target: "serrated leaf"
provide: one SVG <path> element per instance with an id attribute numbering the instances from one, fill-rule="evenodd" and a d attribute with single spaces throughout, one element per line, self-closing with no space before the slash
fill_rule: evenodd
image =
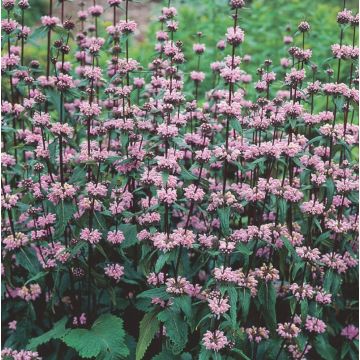
<path id="1" fill-rule="evenodd" d="M 185 167 L 181 167 L 181 171 L 180 176 L 185 180 L 195 180 L 198 178 L 195 175 L 188 171 Z"/>
<path id="2" fill-rule="evenodd" d="M 186 345 L 188 338 L 188 327 L 182 318 L 180 314 L 171 310 L 167 309 L 158 314 L 158 319 L 165 323 L 167 335 L 170 339 L 172 344 L 172 351 L 174 354 L 178 354 L 182 352 L 182 351 Z"/>
<path id="3" fill-rule="evenodd" d="M 87 182 L 86 171 L 85 167 L 81 167 L 79 166 L 75 168 L 69 180 L 69 183 L 72 184 L 82 185 L 86 183 Z"/>
<path id="4" fill-rule="evenodd" d="M 56 216 L 56 223 L 55 228 L 54 239 L 58 239 L 64 235 L 65 227 L 66 229 L 67 224 L 73 216 L 73 215 L 76 211 L 76 206 L 73 204 L 62 201 L 56 206 L 55 210 Z"/>
<path id="5" fill-rule="evenodd" d="M 162 299 L 167 299 L 169 298 L 169 294 L 166 292 L 164 287 L 159 287 L 161 288 L 155 288 L 144 291 L 137 295 L 137 298 L 151 298 L 158 297 Z"/>
<path id="6" fill-rule="evenodd" d="M 123 232 L 125 239 L 121 245 L 122 248 L 127 248 L 137 243 L 137 229 L 136 225 L 132 224 L 122 224 L 117 228 Z"/>
<path id="7" fill-rule="evenodd" d="M 182 295 L 184 296 L 181 296 L 173 298 L 173 302 L 177 307 L 183 311 L 187 318 L 187 319 L 191 319 L 192 315 L 191 299 L 190 296 L 186 295 Z"/>
<path id="8" fill-rule="evenodd" d="M 71 329 L 62 339 L 66 345 L 74 349 L 81 357 L 85 358 L 89 358 L 96 357 L 100 354 L 101 350 L 101 346 L 95 334 L 91 330 L 81 329 Z"/>
<path id="9" fill-rule="evenodd" d="M 38 273 L 34 276 L 27 280 L 24 285 L 28 285 L 30 283 L 34 281 L 34 282 L 44 277 L 49 273 L 47 272 L 40 272 Z"/>
<path id="10" fill-rule="evenodd" d="M 246 320 L 249 312 L 251 297 L 250 291 L 246 289 L 241 289 L 239 293 L 239 303 L 241 307 L 241 318 L 243 321 L 247 321 Z"/>
<path id="11" fill-rule="evenodd" d="M 235 288 L 234 287 L 230 287 L 227 291 L 229 296 L 230 311 L 230 315 L 232 326 L 235 330 L 236 327 L 237 321 L 237 306 L 238 294 Z"/>
<path id="12" fill-rule="evenodd" d="M 97 319 L 90 330 L 82 329 L 73 329 L 61 339 L 70 347 L 74 348 L 81 357 L 88 358 L 100 356 L 101 360 L 119 360 L 125 358 L 130 353 L 124 342 L 125 334 L 123 327 L 123 321 L 116 316 L 109 314 L 104 314 Z"/>
<path id="13" fill-rule="evenodd" d="M 136 348 L 136 360 L 141 360 L 145 354 L 148 347 L 153 339 L 159 328 L 160 323 L 157 317 L 157 312 L 153 311 L 144 315 L 143 319 L 140 322 L 139 339 Z"/>
<path id="14" fill-rule="evenodd" d="M 266 283 L 262 283 L 259 289 L 258 296 L 259 301 L 262 307 L 265 320 L 269 328 L 274 329 L 276 324 L 276 308 L 275 310 L 276 302 L 276 291 L 272 283 L 268 282 Z"/>
<path id="15" fill-rule="evenodd" d="M 207 360 L 211 359 L 211 352 L 208 350 L 204 348 L 202 348 L 199 355 L 199 360 Z"/>
<path id="16" fill-rule="evenodd" d="M 171 254 L 172 253 L 168 252 L 164 254 L 160 254 L 156 262 L 155 267 L 155 271 L 156 273 L 160 272 L 162 268 L 168 260 Z"/>
<path id="17" fill-rule="evenodd" d="M 65 317 L 59 321 L 55 323 L 53 328 L 47 332 L 37 337 L 30 340 L 28 345 L 27 348 L 29 350 L 36 350 L 38 346 L 46 343 L 54 339 L 59 339 L 67 334 L 70 330 L 65 328 L 65 327 L 67 320 Z"/>
<path id="18" fill-rule="evenodd" d="M 240 359 L 249 360 L 251 360 L 244 352 L 239 349 L 234 348 L 233 347 L 232 352 L 234 352 L 239 355 L 240 355 Z"/>
<path id="19" fill-rule="evenodd" d="M 230 207 L 225 207 L 227 208 L 218 208 L 217 211 L 219 217 L 221 228 L 222 231 L 224 236 L 228 236 L 230 232 Z"/>
<path id="20" fill-rule="evenodd" d="M 332 204 L 334 194 L 335 190 L 335 187 L 334 182 L 332 178 L 327 178 L 326 183 L 326 195 L 327 199 L 326 206 L 325 210 L 328 210 Z"/>
<path id="21" fill-rule="evenodd" d="M 241 124 L 238 119 L 234 118 L 233 117 L 230 121 L 230 123 L 231 127 L 235 130 L 240 134 L 242 133 L 242 128 Z"/>
<path id="22" fill-rule="evenodd" d="M 337 359 L 337 353 L 336 349 L 331 346 L 324 335 L 317 335 L 314 342 L 314 347 L 317 352 L 321 357 L 322 359 L 327 360 L 333 360 Z"/>

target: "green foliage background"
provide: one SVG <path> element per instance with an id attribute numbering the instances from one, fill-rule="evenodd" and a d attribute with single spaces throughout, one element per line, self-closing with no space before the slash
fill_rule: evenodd
<path id="1" fill-rule="evenodd" d="M 295 35 L 299 21 L 306 20 L 311 24 L 311 31 L 306 40 L 306 47 L 313 49 L 313 61 L 321 67 L 323 61 L 331 56 L 330 46 L 338 41 L 340 31 L 336 21 L 336 15 L 343 5 L 343 0 L 248 0 L 246 8 L 241 11 L 239 24 L 245 31 L 245 42 L 242 48 L 242 54 L 250 54 L 253 61 L 245 66 L 247 72 L 253 75 L 266 58 L 273 60 L 274 66 L 279 66 L 279 58 L 287 56 L 286 46 L 282 42 L 284 34 Z M 178 9 L 179 30 L 176 39 L 183 41 L 187 62 L 185 67 L 188 72 L 195 69 L 197 61 L 192 52 L 192 44 L 197 41 L 196 32 L 201 31 L 204 36 L 200 42 L 207 44 L 207 50 L 202 59 L 201 70 L 209 74 L 203 87 L 209 87 L 210 78 L 209 65 L 216 59 L 220 60 L 223 56 L 215 47 L 217 41 L 223 38 L 227 28 L 231 23 L 227 4 L 227 0 L 172 0 L 170 4 Z M 132 57 L 140 61 L 145 66 L 154 56 L 155 31 L 159 29 L 159 23 L 151 21 L 141 42 L 133 42 L 130 52 Z M 47 1 L 32 1 L 32 8 L 27 14 L 26 22 L 34 26 L 40 21 L 40 17 L 47 12 Z M 37 40 L 32 42 L 27 48 L 26 57 L 30 60 L 36 58 L 40 60 L 46 57 L 46 42 Z M 161 6 L 167 5 L 168 1 L 154 2 L 151 19 L 155 20 L 160 11 Z M 354 0 L 346 0 L 346 8 L 358 11 L 358 2 Z M 111 22 L 100 21 L 101 30 L 99 35 L 106 36 L 105 29 Z M 345 43 L 350 43 L 351 39 L 350 30 L 345 35 Z M 294 46 L 300 45 L 301 38 L 297 35 Z M 153 1 L 149 0 L 135 1 L 144 5 Z M 76 13 L 70 13 L 71 18 L 76 19 Z M 286 31 L 287 24 L 291 26 L 291 32 Z M 110 12 L 109 8 L 104 10 Z"/>

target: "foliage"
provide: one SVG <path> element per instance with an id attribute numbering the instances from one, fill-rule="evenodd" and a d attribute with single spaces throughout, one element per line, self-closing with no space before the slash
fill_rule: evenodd
<path id="1" fill-rule="evenodd" d="M 147 25 L 142 41 L 133 14 L 134 0 L 108 0 L 105 7 L 92 2 L 86 9 L 82 1 L 76 18 L 72 13 L 75 5 L 67 1 L 35 2 L 4 0 L 2 18 L 2 305 L 2 357 L 6 359 L 186 360 L 195 359 L 356 359 L 358 351 L 358 300 L 356 292 L 358 281 L 358 50 L 357 43 L 358 19 L 355 2 L 296 0 L 291 1 L 239 0 L 167 1 L 165 8 L 149 2 L 142 4 L 160 20 Z"/>

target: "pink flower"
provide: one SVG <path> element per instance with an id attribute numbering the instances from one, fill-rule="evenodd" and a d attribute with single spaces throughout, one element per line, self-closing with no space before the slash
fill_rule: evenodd
<path id="1" fill-rule="evenodd" d="M 162 11 L 161 9 L 163 15 L 167 18 L 171 18 L 176 16 L 177 15 L 177 11 L 176 8 L 172 7 L 164 7 L 163 9 L 162 7 Z"/>
<path id="2" fill-rule="evenodd" d="M 172 234 L 170 235 L 170 239 L 174 245 L 181 245 L 187 248 L 191 248 L 193 244 L 195 241 L 195 234 L 190 230 L 186 230 L 182 228 L 177 228 L 179 229 L 174 230 Z"/>
<path id="3" fill-rule="evenodd" d="M 82 229 L 80 233 L 80 239 L 81 239 L 90 243 L 91 244 L 98 244 L 102 236 L 100 232 L 96 229 L 95 230 L 91 230 L 87 228 L 83 229 Z"/>
<path id="4" fill-rule="evenodd" d="M 265 340 L 269 338 L 269 331 L 264 327 L 258 327 L 252 326 L 252 327 L 245 329 L 245 331 L 248 336 L 249 341 L 258 343 L 262 340 L 265 339 Z"/>
<path id="5" fill-rule="evenodd" d="M 23 233 L 19 232 L 18 232 L 16 234 L 15 232 L 15 237 L 12 235 L 10 235 L 4 238 L 2 241 L 5 246 L 5 249 L 9 251 L 12 250 L 14 250 L 26 245 L 29 241 L 28 237 Z"/>
<path id="6" fill-rule="evenodd" d="M 307 298 L 310 299 L 313 297 L 314 293 L 312 286 L 307 284 L 299 285 L 297 283 L 293 283 L 290 287 L 290 289 L 293 294 L 297 300 L 302 300 Z"/>
<path id="7" fill-rule="evenodd" d="M 241 79 L 241 74 L 240 69 L 236 68 L 232 69 L 228 67 L 224 67 L 220 72 L 220 76 L 228 83 L 235 83 L 240 81 Z"/>
<path id="8" fill-rule="evenodd" d="M 56 25 L 60 23 L 60 19 L 56 17 L 44 16 L 42 16 L 41 19 L 41 21 L 44 27 L 45 26 L 51 28 L 55 27 Z"/>
<path id="9" fill-rule="evenodd" d="M 190 285 L 189 281 L 185 280 L 187 279 L 180 276 L 178 276 L 177 279 L 173 278 L 170 278 L 166 280 L 166 292 L 173 294 L 178 295 L 184 294 L 186 292 L 186 288 Z"/>
<path id="10" fill-rule="evenodd" d="M 193 184 L 192 184 L 190 185 L 184 189 L 185 194 L 184 192 L 185 197 L 189 200 L 197 201 L 201 201 L 204 197 L 205 196 L 205 192 L 200 188 Z"/>
<path id="11" fill-rule="evenodd" d="M 316 248 L 312 249 L 308 247 L 302 246 L 304 247 L 298 247 L 295 249 L 298 256 L 302 258 L 303 259 L 314 262 L 320 259 L 320 251 Z"/>
<path id="12" fill-rule="evenodd" d="M 217 352 L 225 347 L 229 344 L 229 342 L 223 331 L 219 330 L 215 330 L 214 332 L 208 331 L 204 334 L 203 339 L 203 343 L 206 349 L 208 350 L 212 350 L 216 352 Z"/>
<path id="13" fill-rule="evenodd" d="M 227 29 L 226 38 L 228 43 L 234 46 L 237 46 L 241 44 L 244 40 L 244 31 L 237 26 L 234 30 L 233 26 Z"/>
<path id="14" fill-rule="evenodd" d="M 341 334 L 343 336 L 350 340 L 358 339 L 359 335 L 359 329 L 355 326 L 353 324 L 349 324 L 351 325 L 348 325 L 342 329 Z"/>
<path id="15" fill-rule="evenodd" d="M 177 199 L 177 196 L 176 189 L 164 189 L 164 188 L 157 191 L 157 195 L 159 199 L 160 202 L 165 203 L 169 205 L 173 204 Z"/>
<path id="16" fill-rule="evenodd" d="M 210 307 L 211 312 L 219 317 L 221 314 L 225 313 L 230 309 L 230 305 L 228 303 L 228 298 L 223 298 L 216 296 L 215 296 L 208 299 L 209 309 Z"/>
<path id="17" fill-rule="evenodd" d="M 205 78 L 205 73 L 198 71 L 192 71 L 190 75 L 192 80 L 199 83 L 203 82 Z"/>
<path id="18" fill-rule="evenodd" d="M 285 322 L 287 323 L 281 324 L 283 323 L 279 323 L 276 331 L 281 337 L 285 339 L 289 339 L 296 338 L 299 334 L 301 330 L 295 325 L 296 324 Z"/>
<path id="19" fill-rule="evenodd" d="M 17 326 L 17 322 L 18 321 L 14 320 L 8 323 L 8 325 L 9 329 L 12 330 L 16 330 Z"/>
<path id="20" fill-rule="evenodd" d="M 105 267 L 105 275 L 113 279 L 117 282 L 119 282 L 121 278 L 124 274 L 124 267 L 119 264 L 115 263 L 114 264 L 110 264 Z"/>
<path id="21" fill-rule="evenodd" d="M 303 202 L 300 207 L 301 211 L 306 214 L 309 215 L 319 215 L 323 213 L 324 209 L 324 204 L 317 201 L 310 201 L 308 202 Z"/>
<path id="22" fill-rule="evenodd" d="M 332 295 L 325 292 L 326 291 L 319 290 L 316 292 L 315 301 L 321 304 L 331 304 L 332 300 Z"/>
<path id="23" fill-rule="evenodd" d="M 103 12 L 104 10 L 102 6 L 98 5 L 94 5 L 94 6 L 89 7 L 88 11 L 89 13 L 90 14 L 95 17 L 99 17 Z"/>
<path id="24" fill-rule="evenodd" d="M 326 330 L 326 324 L 321 320 L 317 318 L 309 316 L 307 316 L 305 324 L 305 328 L 310 332 L 320 333 L 324 333 Z"/>
<path id="25" fill-rule="evenodd" d="M 143 88 L 143 87 L 145 84 L 145 80 L 143 78 L 139 78 L 135 77 L 133 80 L 134 86 L 135 87 L 139 89 Z"/>
<path id="26" fill-rule="evenodd" d="M 163 284 L 164 284 L 165 274 L 161 272 L 157 274 L 153 272 L 147 276 L 147 280 L 148 284 L 156 286 Z"/>
<path id="27" fill-rule="evenodd" d="M 82 102 L 81 102 L 79 107 L 82 114 L 88 117 L 91 117 L 100 115 L 101 111 L 101 107 L 96 103 L 93 103 L 91 104 L 85 101 L 84 101 Z"/>
<path id="28" fill-rule="evenodd" d="M 304 80 L 305 76 L 305 71 L 304 69 L 300 70 L 296 70 L 295 68 L 292 68 L 289 74 L 288 72 L 285 77 L 285 83 L 288 85 L 294 86 Z"/>
<path id="29" fill-rule="evenodd" d="M 205 44 L 199 44 L 197 43 L 193 45 L 193 51 L 197 54 L 199 55 L 204 53 L 206 48 Z"/>
<path id="30" fill-rule="evenodd" d="M 274 281 L 279 279 L 279 272 L 278 270 L 274 268 L 272 264 L 268 265 L 263 264 L 263 266 L 255 271 L 257 277 L 258 276 L 260 278 L 265 280 L 266 281 Z"/>
<path id="31" fill-rule="evenodd" d="M 41 288 L 39 284 L 30 284 L 29 287 L 25 286 L 24 286 L 21 288 L 17 289 L 17 296 L 23 299 L 28 302 L 36 300 L 41 294 L 42 292 Z"/>
<path id="32" fill-rule="evenodd" d="M 9 20 L 5 19 L 1 21 L 1 27 L 4 32 L 8 34 L 12 33 L 17 27 L 18 25 L 17 21 L 10 19 Z"/>
<path id="33" fill-rule="evenodd" d="M 129 34 L 135 32 L 136 28 L 137 30 L 137 26 L 136 22 L 130 20 L 126 21 L 121 20 L 119 23 L 119 28 L 122 33 Z"/>
<path id="34" fill-rule="evenodd" d="M 123 232 L 119 230 L 115 230 L 117 231 L 109 231 L 107 235 L 107 241 L 115 245 L 121 244 L 125 239 Z"/>

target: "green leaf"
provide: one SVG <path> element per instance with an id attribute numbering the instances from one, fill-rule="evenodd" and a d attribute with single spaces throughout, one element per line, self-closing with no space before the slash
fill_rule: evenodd
<path id="1" fill-rule="evenodd" d="M 157 312 L 153 311 L 144 315 L 143 319 L 140 322 L 140 327 L 139 340 L 136 347 L 136 360 L 141 360 L 145 354 L 147 349 L 154 337 L 159 328 L 160 323 L 157 317 Z"/>
<path id="2" fill-rule="evenodd" d="M 70 185 L 71 184 L 83 185 L 87 182 L 87 178 L 86 175 L 87 175 L 85 167 L 81 167 L 79 166 L 75 168 L 69 180 Z"/>
<path id="3" fill-rule="evenodd" d="M 336 295 L 341 285 L 341 277 L 339 274 L 335 273 L 330 269 L 326 272 L 324 282 L 324 289 L 329 292 L 330 292 L 334 295 Z"/>
<path id="4" fill-rule="evenodd" d="M 262 283 L 259 289 L 258 298 L 262 308 L 265 320 L 269 328 L 273 330 L 275 329 L 276 321 L 276 308 L 275 310 L 276 302 L 276 291 L 271 281 L 266 283 Z"/>
<path id="5" fill-rule="evenodd" d="M 64 336 L 62 340 L 64 341 L 66 345 L 74 349 L 81 357 L 85 358 L 89 358 L 96 357 L 100 354 L 101 350 L 101 345 L 96 336 L 96 335 L 91 332 L 91 330 L 81 329 L 72 329 L 69 333 Z"/>
<path id="6" fill-rule="evenodd" d="M 350 350 L 350 346 L 349 342 L 345 342 L 342 347 L 341 352 L 341 359 L 345 359 L 346 357 L 346 356 Z"/>
<path id="7" fill-rule="evenodd" d="M 151 359 L 153 360 L 165 360 L 174 359 L 174 356 L 169 350 L 165 350 L 160 353 L 156 355 Z"/>
<path id="8" fill-rule="evenodd" d="M 167 186 L 166 185 L 168 181 L 169 176 L 169 172 L 167 171 L 163 171 L 161 174 L 162 178 L 163 186 Z"/>
<path id="9" fill-rule="evenodd" d="M 47 272 L 40 272 L 38 273 L 34 276 L 27 280 L 24 285 L 28 285 L 30 283 L 34 281 L 36 281 L 44 277 L 49 273 Z"/>
<path id="10" fill-rule="evenodd" d="M 286 219 L 287 211 L 287 204 L 286 200 L 281 198 L 282 199 L 278 199 L 279 215 L 279 221 L 282 223 L 284 223 Z"/>
<path id="11" fill-rule="evenodd" d="M 171 254 L 169 253 L 171 252 L 166 252 L 168 253 L 160 254 L 156 262 L 155 267 L 155 271 L 156 273 L 160 272 L 162 268 L 168 260 Z"/>
<path id="12" fill-rule="evenodd" d="M 249 256 L 253 253 L 252 252 L 248 247 L 248 246 L 240 242 L 238 243 L 237 243 L 236 247 L 237 251 L 235 252 L 239 252 L 247 256 Z"/>
<path id="13" fill-rule="evenodd" d="M 235 130 L 240 134 L 242 133 L 242 128 L 241 124 L 238 119 L 234 118 L 233 117 L 230 121 L 230 123 L 231 127 Z"/>
<path id="14" fill-rule="evenodd" d="M 314 347 L 315 349 L 322 359 L 327 360 L 333 360 L 337 359 L 337 353 L 336 349 L 331 346 L 328 341 L 325 337 L 324 335 L 318 335 L 315 339 L 314 343 Z"/>
<path id="15" fill-rule="evenodd" d="M 332 178 L 327 178 L 326 183 L 326 193 L 327 201 L 325 210 L 328 210 L 332 204 L 334 193 L 335 191 L 335 187 L 334 182 Z"/>
<path id="16" fill-rule="evenodd" d="M 172 345 L 172 351 L 174 354 L 178 354 L 182 352 L 186 345 L 188 338 L 188 327 L 182 318 L 180 314 L 169 309 L 166 309 L 158 314 L 158 319 L 163 322 L 166 327 L 167 336 L 170 338 Z"/>
<path id="17" fill-rule="evenodd" d="M 68 222 L 70 221 L 76 211 L 76 206 L 73 204 L 62 201 L 56 206 L 55 210 L 56 216 L 56 223 L 55 228 L 54 239 L 58 239 L 64 235 L 64 232 Z"/>
<path id="18" fill-rule="evenodd" d="M 16 255 L 16 262 L 27 270 L 28 270 L 30 275 L 36 277 L 40 271 L 41 271 L 39 262 L 38 262 L 36 254 L 34 249 L 29 247 L 27 248 L 20 248 L 20 252 Z"/>
<path id="19" fill-rule="evenodd" d="M 82 329 L 73 329 L 66 334 L 62 339 L 68 346 L 76 350 L 81 357 L 88 358 L 97 357 L 102 360 L 119 360 L 129 356 L 129 350 L 125 344 L 125 332 L 123 328 L 123 321 L 116 316 L 109 314 L 104 314 L 97 319 L 90 330 Z"/>
<path id="20" fill-rule="evenodd" d="M 42 26 L 38 27 L 35 27 L 37 28 L 33 30 L 29 38 L 30 41 L 36 40 L 41 37 L 43 37 L 47 34 L 48 30 L 46 26 Z"/>
<path id="21" fill-rule="evenodd" d="M 308 301 L 305 299 L 300 302 L 301 312 L 301 318 L 302 318 L 304 322 L 308 314 Z"/>
<path id="22" fill-rule="evenodd" d="M 234 348 L 233 347 L 232 352 L 234 352 L 239 355 L 240 355 L 240 359 L 251 360 L 244 352 L 239 349 Z"/>
<path id="23" fill-rule="evenodd" d="M 192 360 L 193 358 L 191 354 L 189 353 L 183 353 L 180 355 L 176 356 L 173 354 L 167 349 L 166 349 L 162 351 L 158 354 L 153 357 L 152 360 Z"/>
<path id="24" fill-rule="evenodd" d="M 237 323 L 237 306 L 238 294 L 235 288 L 234 287 L 230 287 L 227 291 L 229 296 L 230 304 L 230 316 L 232 324 L 232 326 L 235 330 Z"/>
<path id="25" fill-rule="evenodd" d="M 212 353 L 208 350 L 204 348 L 202 348 L 199 355 L 199 360 L 207 360 L 211 359 L 211 355 Z"/>
<path id="26" fill-rule="evenodd" d="M 250 291 L 244 288 L 245 289 L 241 289 L 239 293 L 239 303 L 241 307 L 242 311 L 241 312 L 241 319 L 245 322 L 247 318 L 250 306 L 251 296 Z"/>
<path id="27" fill-rule="evenodd" d="M 66 335 L 70 330 L 65 328 L 67 321 L 66 317 L 55 323 L 53 328 L 47 332 L 35 338 L 32 338 L 29 342 L 29 343 L 27 347 L 28 350 L 36 350 L 38 346 L 46 343 L 54 339 L 59 339 Z"/>
<path id="28" fill-rule="evenodd" d="M 190 296 L 186 295 L 182 295 L 184 296 L 181 296 L 173 298 L 173 302 L 177 307 L 183 311 L 187 318 L 187 319 L 191 319 L 192 315 L 191 299 Z"/>
<path id="29" fill-rule="evenodd" d="M 218 208 L 217 211 L 220 221 L 222 232 L 224 236 L 228 236 L 230 232 L 230 207 L 225 207 L 227 208 Z"/>
<path id="30" fill-rule="evenodd" d="M 180 174 L 181 178 L 183 178 L 185 180 L 195 180 L 198 178 L 195 175 L 190 172 L 184 167 L 182 165 L 181 169 L 181 173 Z"/>
<path id="31" fill-rule="evenodd" d="M 345 100 L 346 99 L 342 96 L 338 97 L 334 97 L 333 99 L 334 103 L 339 111 L 343 108 Z"/>
<path id="32" fill-rule="evenodd" d="M 291 255 L 295 258 L 297 258 L 298 257 L 294 247 L 290 242 L 285 236 L 281 236 L 281 240 L 282 240 L 286 248 Z"/>
<path id="33" fill-rule="evenodd" d="M 137 229 L 136 225 L 132 224 L 122 224 L 117 228 L 123 232 L 125 239 L 121 245 L 122 248 L 127 248 L 132 246 L 136 244 L 137 242 Z"/>
<path id="34" fill-rule="evenodd" d="M 164 287 L 159 287 L 161 288 L 155 288 L 144 291 L 137 295 L 137 298 L 151 298 L 158 297 L 164 300 L 167 299 L 169 299 L 169 294 L 166 292 Z"/>

